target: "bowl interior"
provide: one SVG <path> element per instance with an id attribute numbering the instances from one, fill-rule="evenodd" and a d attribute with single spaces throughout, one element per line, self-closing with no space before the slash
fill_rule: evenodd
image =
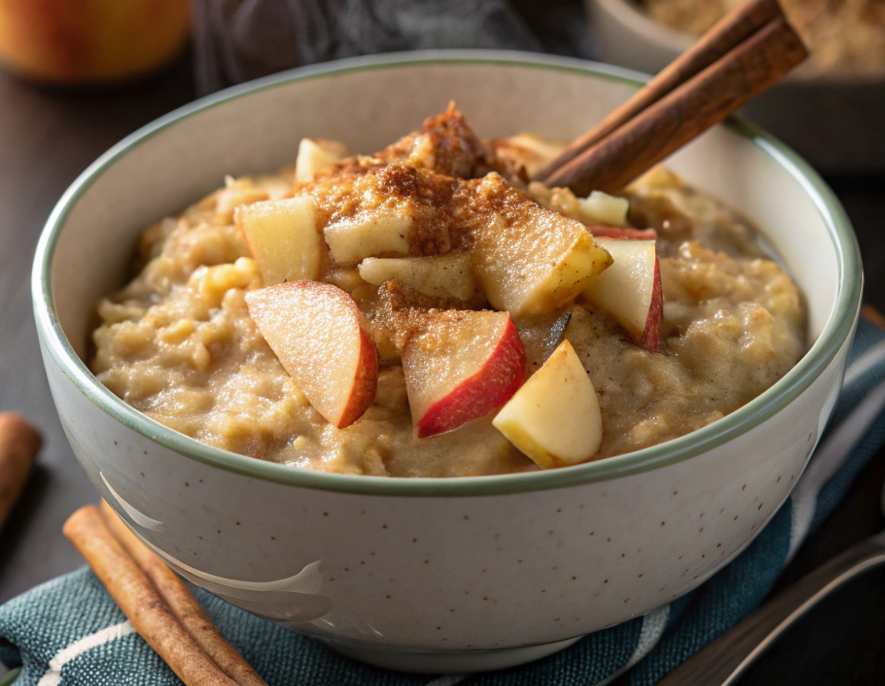
<path id="1" fill-rule="evenodd" d="M 57 207 L 44 236 L 35 273 L 38 315 L 40 310 L 41 254 L 50 266 L 52 301 L 62 332 L 85 363 L 96 300 L 124 284 L 136 240 L 145 225 L 177 212 L 223 183 L 224 174 L 240 175 L 275 169 L 294 160 L 300 138 L 310 136 L 343 140 L 351 151 L 371 152 L 419 126 L 424 117 L 444 110 L 453 99 L 480 136 L 499 136 L 527 130 L 567 140 L 577 136 L 629 96 L 638 85 L 622 70 L 565 59 L 493 54 L 450 53 L 347 61 L 344 66 L 302 70 L 232 90 L 168 116 L 122 142 L 90 168 Z M 667 164 L 687 180 L 729 202 L 763 227 L 808 300 L 810 341 L 817 340 L 834 314 L 847 271 L 857 270 L 856 247 L 838 204 L 814 173 L 790 153 L 743 124 L 716 127 L 676 154 Z"/>

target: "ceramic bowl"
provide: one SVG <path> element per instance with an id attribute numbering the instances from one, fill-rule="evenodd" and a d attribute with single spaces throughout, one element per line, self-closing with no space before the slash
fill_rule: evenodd
<path id="1" fill-rule="evenodd" d="M 434 672 L 488 669 L 517 664 L 556 651 L 585 634 L 648 613 L 698 586 L 741 551 L 764 527 L 795 485 L 834 405 L 858 312 L 862 279 L 857 244 L 841 207 L 812 169 L 788 149 L 751 126 L 738 122 L 713 129 L 670 160 L 673 170 L 746 212 L 766 229 L 809 302 L 811 350 L 793 370 L 757 399 L 725 418 L 684 438 L 634 453 L 576 467 L 537 473 L 457 479 L 397 479 L 317 473 L 228 453 L 180 435 L 133 410 L 96 381 L 86 364 L 93 309 L 98 298 L 122 285 L 139 230 L 166 213 L 174 213 L 221 184 L 225 174 L 248 174 L 290 163 L 303 135 L 344 140 L 351 150 L 375 151 L 456 100 L 479 135 L 505 135 L 527 130 L 568 139 L 576 136 L 630 95 L 641 83 L 620 69 L 573 60 L 499 52 L 443 52 L 364 58 L 292 71 L 220 93 L 174 112 L 130 136 L 95 162 L 65 194 L 51 216 L 39 244 L 33 276 L 34 305 L 46 370 L 59 415 L 75 453 L 94 485 L 146 542 L 186 578 L 244 609 L 324 640 L 346 654 L 389 668 Z"/>
<path id="2" fill-rule="evenodd" d="M 813 71 L 805 65 L 779 84 L 750 102 L 743 110 L 747 116 L 779 137 L 822 171 L 833 174 L 883 172 L 885 166 L 885 77 L 855 77 L 828 75 Z M 601 58 L 606 62 L 654 74 L 674 60 L 694 42 L 695 38 L 655 22 L 634 0 L 583 0 L 599 41 Z"/>

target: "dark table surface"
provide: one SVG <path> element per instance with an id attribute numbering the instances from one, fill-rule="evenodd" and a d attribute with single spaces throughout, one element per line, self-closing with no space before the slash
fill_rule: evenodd
<path id="1" fill-rule="evenodd" d="M 84 562 L 61 535 L 62 521 L 78 507 L 96 500 L 96 494 L 77 463 L 58 422 L 41 363 L 31 311 L 29 279 L 31 257 L 43 223 L 62 192 L 92 160 L 127 133 L 195 97 L 188 63 L 183 61 L 148 81 L 118 89 L 85 93 L 38 89 L 0 74 L 0 410 L 16 410 L 29 416 L 40 428 L 46 441 L 37 467 L 9 526 L 0 536 L 0 604 L 42 582 L 81 566 Z M 751 669 L 742 684 L 885 684 L 885 569 L 870 573 L 841 590 L 812 612 Z M 856 541 L 883 528 L 878 502 L 885 475 L 885 450 L 862 473 L 850 493 L 816 537 L 805 546 L 784 574 L 782 585 L 796 579 Z M 830 179 L 852 219 L 860 239 L 867 278 L 866 300 L 885 312 L 885 175 Z"/>

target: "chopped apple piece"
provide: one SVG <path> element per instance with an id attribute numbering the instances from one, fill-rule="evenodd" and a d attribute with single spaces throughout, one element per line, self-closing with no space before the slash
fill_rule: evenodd
<path id="1" fill-rule="evenodd" d="M 234 213 L 235 223 L 243 234 L 261 271 L 265 286 L 270 286 L 285 282 L 319 278 L 322 273 L 325 249 L 322 237 L 317 226 L 314 202 L 310 196 L 299 196 L 292 198 L 266 201 L 238 207 Z"/>
<path id="2" fill-rule="evenodd" d="M 352 218 L 345 219 L 331 224 L 324 229 L 324 234 L 332 259 L 340 266 L 355 266 L 368 257 L 383 255 L 409 255 L 409 237 L 413 224 L 412 219 L 407 215 L 379 212 L 364 212 Z"/>
<path id="3" fill-rule="evenodd" d="M 346 150 L 342 143 L 318 139 L 303 138 L 300 143 L 295 166 L 295 182 L 304 183 L 313 181 L 316 174 L 342 159 L 346 154 Z"/>
<path id="4" fill-rule="evenodd" d="M 497 309 L 507 311 L 515 317 L 534 314 L 548 314 L 564 306 L 574 298 L 599 274 L 611 264 L 612 258 L 603 248 L 595 243 L 591 234 L 581 223 L 544 208 L 511 187 L 498 174 L 489 174 L 476 185 L 477 200 L 474 204 L 480 208 L 487 207 L 487 220 L 475 230 L 471 257 L 477 274 L 490 303 Z"/>
<path id="5" fill-rule="evenodd" d="M 266 190 L 257 188 L 247 179 L 235 179 L 230 176 L 225 176 L 225 188 L 217 195 L 216 213 L 226 220 L 230 221 L 237 207 L 269 199 L 269 195 Z"/>
<path id="6" fill-rule="evenodd" d="M 600 224 L 618 227 L 626 227 L 629 203 L 627 199 L 615 196 L 599 191 L 592 191 L 587 198 L 577 198 L 582 221 L 587 224 Z"/>
<path id="7" fill-rule="evenodd" d="M 639 229 L 600 225 L 590 225 L 588 228 L 595 238 L 629 239 L 640 240 L 656 240 L 658 235 L 655 229 Z"/>
<path id="8" fill-rule="evenodd" d="M 419 439 L 455 429 L 469 421 L 486 415 L 506 403 L 523 382 L 525 373 L 525 355 L 517 330 L 507 313 L 487 311 L 430 310 L 423 317 L 416 333 L 409 337 L 402 354 L 403 368 L 412 417 Z"/>
<path id="9" fill-rule="evenodd" d="M 598 241 L 614 258 L 614 264 L 586 287 L 583 294 L 584 299 L 594 306 L 610 314 L 644 347 L 653 351 L 659 351 L 662 345 L 663 294 L 655 241 L 649 240 L 599 239 Z"/>
<path id="10" fill-rule="evenodd" d="M 471 269 L 468 256 L 464 253 L 451 253 L 447 255 L 420 257 L 394 258 L 367 258 L 359 264 L 359 274 L 368 283 L 378 286 L 389 280 L 396 280 L 422 293 L 430 296 L 468 300 L 477 294 L 477 285 Z"/>
<path id="11" fill-rule="evenodd" d="M 340 429 L 355 422 L 373 402 L 377 388 L 378 362 L 376 348 L 362 313 L 349 295 L 337 287 L 319 281 L 296 281 L 249 292 L 245 297 L 249 313 L 268 344 L 314 408 L 331 424 Z"/>
<path id="12" fill-rule="evenodd" d="M 493 424 L 510 442 L 544 469 L 573 465 L 589 460 L 599 451 L 602 438 L 602 418 L 596 392 L 572 345 L 566 340 L 561 343 L 544 364 L 513 396 L 494 418 Z"/>
<path id="13" fill-rule="evenodd" d="M 333 267 L 326 272 L 322 279 L 324 281 L 332 284 L 352 295 L 354 291 L 365 284 L 364 280 L 357 269 L 350 267 Z"/>

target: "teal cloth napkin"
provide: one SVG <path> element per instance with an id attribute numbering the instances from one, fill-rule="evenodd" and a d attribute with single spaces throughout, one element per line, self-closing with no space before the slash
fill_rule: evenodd
<path id="1" fill-rule="evenodd" d="M 649 686 L 756 608 L 763 600 L 796 550 L 842 499 L 858 472 L 885 443 L 885 332 L 862 320 L 850 356 L 841 395 L 827 432 L 789 500 L 745 552 L 697 590 L 645 616 L 586 637 L 564 652 L 522 667 L 485 674 L 438 678 L 387 672 L 341 657 L 323 644 L 250 615 L 201 590 L 193 590 L 221 630 L 271 686 L 346 685 L 383 686 L 523 686 L 542 683 L 551 686 L 584 686 L 603 682 L 627 671 L 630 686 Z M 137 634 L 94 575 L 85 568 L 39 586 L 0 607 L 0 660 L 10 668 L 22 666 L 15 686 L 171 686 L 181 682 Z"/>

